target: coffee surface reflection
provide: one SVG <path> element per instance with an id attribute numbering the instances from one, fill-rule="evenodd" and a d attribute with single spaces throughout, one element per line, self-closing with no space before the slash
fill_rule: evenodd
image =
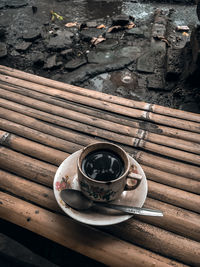
<path id="1" fill-rule="evenodd" d="M 82 169 L 85 174 L 90 178 L 94 180 L 103 181 L 111 181 L 116 179 L 121 176 L 124 172 L 124 163 L 121 157 L 117 154 L 112 151 L 104 149 L 100 149 L 90 153 L 83 159 L 82 164 Z"/>

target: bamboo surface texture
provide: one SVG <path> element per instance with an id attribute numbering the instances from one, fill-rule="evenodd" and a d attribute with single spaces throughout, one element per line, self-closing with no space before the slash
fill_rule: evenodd
<path id="1" fill-rule="evenodd" d="M 0 214 L 1 218 L 9 221 L 54 241 L 69 248 L 110 266 L 134 266 L 151 266 L 199 266 L 200 260 L 200 115 L 109 95 L 47 79 L 0 65 Z M 135 216 L 128 220 L 119 224 L 103 227 L 94 227 L 78 223 L 63 213 L 55 200 L 52 188 L 55 172 L 64 159 L 74 152 L 89 144 L 99 141 L 113 142 L 121 146 L 140 163 L 148 179 L 148 196 L 143 206 L 163 210 L 164 218 L 156 217 Z"/>

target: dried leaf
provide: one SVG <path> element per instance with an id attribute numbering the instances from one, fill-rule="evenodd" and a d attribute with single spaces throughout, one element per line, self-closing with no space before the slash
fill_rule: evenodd
<path id="1" fill-rule="evenodd" d="M 102 24 L 98 26 L 97 25 L 97 29 L 102 29 L 107 27 L 103 24 Z"/>
<path id="2" fill-rule="evenodd" d="M 70 22 L 64 25 L 69 28 L 71 27 L 75 27 L 78 26 L 78 23 L 76 22 Z"/>
<path id="3" fill-rule="evenodd" d="M 183 36 L 187 36 L 188 38 L 189 34 L 185 32 L 184 32 L 182 34 Z"/>
<path id="4" fill-rule="evenodd" d="M 115 25 L 117 26 L 113 26 L 109 28 L 107 32 L 109 33 L 114 31 L 117 30 L 121 29 L 122 27 L 119 25 Z"/>
<path id="5" fill-rule="evenodd" d="M 92 45 L 96 46 L 98 44 L 106 40 L 104 37 L 100 36 L 98 38 L 94 37 L 93 37 L 91 41 Z"/>
<path id="6" fill-rule="evenodd" d="M 130 29 L 134 28 L 136 25 L 132 22 L 131 22 L 125 26 L 125 28 Z"/>

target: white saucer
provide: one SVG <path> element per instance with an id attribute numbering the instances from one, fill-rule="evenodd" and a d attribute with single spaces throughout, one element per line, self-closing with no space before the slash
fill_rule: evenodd
<path id="1" fill-rule="evenodd" d="M 134 215 L 125 214 L 121 212 L 106 208 L 100 208 L 94 207 L 88 210 L 80 211 L 73 209 L 65 204 L 60 197 L 60 192 L 62 189 L 69 188 L 80 190 L 80 189 L 77 177 L 77 159 L 81 152 L 80 150 L 71 155 L 63 161 L 57 170 L 54 179 L 53 188 L 55 197 L 59 205 L 65 213 L 77 221 L 91 225 L 101 226 L 110 225 L 122 222 L 132 217 Z M 124 191 L 118 200 L 111 202 L 116 204 L 127 205 L 137 207 L 142 207 L 145 201 L 147 194 L 147 181 L 144 172 L 141 167 L 133 158 L 129 156 L 132 164 L 136 167 L 136 172 L 142 175 L 143 177 L 141 182 L 137 189 L 130 191 Z"/>

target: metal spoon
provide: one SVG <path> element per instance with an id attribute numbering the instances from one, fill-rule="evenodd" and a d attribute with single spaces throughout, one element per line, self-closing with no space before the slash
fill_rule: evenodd
<path id="1" fill-rule="evenodd" d="M 81 191 L 72 189 L 65 189 L 61 191 L 60 195 L 62 199 L 66 204 L 75 209 L 80 210 L 85 210 L 90 208 L 94 205 L 118 210 L 123 211 L 127 213 L 140 215 L 157 216 L 163 216 L 163 214 L 161 211 L 144 208 L 133 207 L 108 203 L 96 202 L 94 202 L 83 195 Z"/>

